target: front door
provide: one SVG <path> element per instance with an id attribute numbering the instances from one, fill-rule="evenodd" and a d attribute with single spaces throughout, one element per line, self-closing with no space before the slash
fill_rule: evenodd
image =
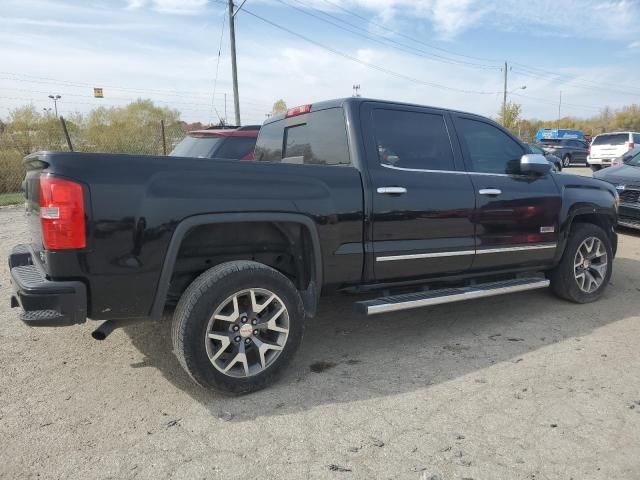
<path id="1" fill-rule="evenodd" d="M 541 176 L 520 174 L 520 157 L 528 152 L 522 144 L 504 130 L 491 122 L 476 117 L 454 114 L 454 123 L 461 144 L 466 165 L 474 186 L 476 198 L 476 211 L 474 217 L 476 236 L 476 255 L 472 267 L 474 271 L 485 269 L 531 267 L 550 264 L 553 260 L 558 239 L 559 217 L 562 204 L 561 193 L 553 178 L 554 172 Z"/>
<path id="2" fill-rule="evenodd" d="M 453 127 L 448 113 L 428 108 L 371 103 L 363 104 L 361 113 L 365 138 L 370 187 L 367 191 L 370 197 L 372 228 L 370 232 L 375 276 L 377 280 L 409 279 L 465 272 L 471 267 L 474 255 L 474 225 L 472 220 L 475 204 L 475 195 L 469 175 L 465 172 L 459 147 L 450 133 Z"/>

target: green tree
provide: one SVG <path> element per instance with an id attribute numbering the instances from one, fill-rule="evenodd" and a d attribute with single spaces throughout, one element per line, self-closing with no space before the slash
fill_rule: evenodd
<path id="1" fill-rule="evenodd" d="M 100 107 L 90 112 L 83 127 L 82 142 L 81 148 L 88 151 L 141 154 L 162 154 L 161 120 L 164 120 L 168 151 L 172 148 L 173 144 L 184 136 L 184 132 L 178 123 L 180 115 L 178 111 L 165 107 L 158 107 L 150 100 L 138 100 L 123 107 Z"/>
<path id="2" fill-rule="evenodd" d="M 287 106 L 286 102 L 282 99 L 279 99 L 273 104 L 271 114 L 274 115 L 281 113 L 285 113 L 287 110 Z"/>
<path id="3" fill-rule="evenodd" d="M 613 125 L 616 130 L 628 130 L 638 132 L 640 132 L 640 105 L 636 104 L 634 104 L 624 107 L 613 115 Z"/>
<path id="4" fill-rule="evenodd" d="M 513 102 L 508 101 L 505 106 L 500 112 L 498 118 L 498 122 L 507 128 L 513 131 L 517 132 L 517 128 L 521 113 L 522 109 L 521 105 Z"/>

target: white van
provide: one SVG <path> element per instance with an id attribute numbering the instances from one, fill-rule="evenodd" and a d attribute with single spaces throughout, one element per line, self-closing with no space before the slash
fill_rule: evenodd
<path id="1" fill-rule="evenodd" d="M 636 145 L 640 145 L 640 133 L 634 132 L 612 132 L 598 135 L 592 140 L 587 161 L 593 171 L 596 171 L 609 166 L 614 159 L 621 156 L 631 149 Z"/>

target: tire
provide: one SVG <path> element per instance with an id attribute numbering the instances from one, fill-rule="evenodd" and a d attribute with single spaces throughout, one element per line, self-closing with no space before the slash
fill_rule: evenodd
<path id="1" fill-rule="evenodd" d="M 613 255 L 609 237 L 603 229 L 596 225 L 588 223 L 576 223 L 572 228 L 561 261 L 549 274 L 552 291 L 559 297 L 579 304 L 592 302 L 600 298 L 603 294 L 609 282 L 612 272 Z M 603 258 L 594 256 L 590 261 L 587 255 L 584 255 L 590 239 L 596 239 L 600 244 L 599 252 L 594 252 L 597 243 L 592 244 L 592 252 L 596 254 L 603 253 L 606 264 L 604 270 L 602 266 Z M 592 284 L 589 279 L 589 275 L 596 281 L 601 281 L 598 285 Z M 585 291 L 584 287 L 588 282 L 590 288 Z M 589 264 L 585 267 L 584 259 L 589 260 Z M 576 267 L 578 261 L 582 262 L 580 266 Z M 578 252 L 579 248 L 581 252 L 579 256 Z"/>
<path id="2" fill-rule="evenodd" d="M 274 382 L 291 360 L 301 342 L 304 330 L 304 308 L 300 295 L 290 280 L 275 269 L 253 261 L 234 261 L 218 265 L 204 272 L 191 283 L 181 297 L 173 316 L 172 335 L 173 349 L 178 361 L 195 382 L 206 388 L 210 388 L 222 393 L 236 395 L 252 392 L 263 388 Z"/>
<path id="3" fill-rule="evenodd" d="M 590 165 L 592 172 L 596 172 L 601 170 L 602 168 L 602 166 L 601 165 L 597 165 L 593 164 L 595 165 Z"/>
<path id="4" fill-rule="evenodd" d="M 569 167 L 571 164 L 571 160 L 572 162 L 571 156 L 568 154 L 566 154 L 562 159 L 562 166 L 565 168 Z"/>

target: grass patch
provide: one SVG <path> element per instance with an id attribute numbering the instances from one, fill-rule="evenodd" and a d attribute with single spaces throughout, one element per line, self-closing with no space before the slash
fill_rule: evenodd
<path id="1" fill-rule="evenodd" d="M 23 193 L 19 192 L 17 193 L 4 193 L 0 194 L 0 206 L 4 206 L 11 205 L 21 204 L 25 201 Z"/>

